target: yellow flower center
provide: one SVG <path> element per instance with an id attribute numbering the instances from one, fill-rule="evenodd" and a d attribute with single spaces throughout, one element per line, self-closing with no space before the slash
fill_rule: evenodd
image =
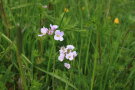
<path id="1" fill-rule="evenodd" d="M 55 35 L 58 37 L 60 37 L 60 35 Z"/>
<path id="2" fill-rule="evenodd" d="M 116 18 L 114 19 L 114 23 L 119 24 L 119 20 L 120 19 Z"/>

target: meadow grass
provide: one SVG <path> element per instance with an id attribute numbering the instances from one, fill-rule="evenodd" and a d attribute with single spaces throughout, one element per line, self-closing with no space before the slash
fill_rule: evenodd
<path id="1" fill-rule="evenodd" d="M 135 0 L 0 0 L 0 65 L 0 90 L 135 90 L 135 25 Z M 59 50 L 61 46 L 65 46 L 70 44 L 74 45 L 78 55 L 75 60 L 71 62 L 71 67 L 69 70 L 64 67 L 63 62 L 58 61 Z M 46 37 L 38 37 L 38 34 L 40 34 L 40 30 L 43 26 L 47 27 L 51 24 L 58 25 L 60 30 L 64 31 L 64 41 L 62 42 L 54 40 L 52 36 Z M 115 18 L 119 18 L 119 23 L 114 23 Z M 64 8 L 68 8 L 68 12 L 64 12 Z M 43 8 L 46 4 L 48 8 Z"/>

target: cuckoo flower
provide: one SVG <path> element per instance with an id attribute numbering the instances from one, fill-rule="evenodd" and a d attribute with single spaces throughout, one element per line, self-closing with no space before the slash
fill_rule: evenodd
<path id="1" fill-rule="evenodd" d="M 75 48 L 73 45 L 67 45 L 66 49 L 64 46 L 60 48 L 59 52 L 60 54 L 59 58 L 61 55 L 62 54 L 66 59 L 71 61 L 77 56 L 77 52 L 72 50 Z M 63 54 L 64 54 L 65 55 L 63 55 Z M 62 59 L 62 61 L 63 61 L 63 60 Z"/>
<path id="2" fill-rule="evenodd" d="M 60 54 L 63 53 L 64 55 L 67 51 L 67 49 L 65 47 L 61 47 L 60 51 L 59 49 Z"/>
<path id="3" fill-rule="evenodd" d="M 63 46 L 61 47 L 59 51 L 60 55 L 58 58 L 58 60 L 62 62 L 65 58 L 66 59 L 70 61 L 75 60 L 73 59 L 77 56 L 77 52 L 72 49 L 76 48 L 72 45 L 67 45 L 66 48 Z M 64 66 L 68 69 L 70 69 L 70 64 L 66 63 L 64 63 Z"/>
<path id="4" fill-rule="evenodd" d="M 65 33 L 59 30 L 56 30 L 55 33 L 54 39 L 57 40 L 63 41 L 64 40 L 63 36 L 64 34 Z"/>
<path id="5" fill-rule="evenodd" d="M 72 52 L 74 57 L 78 56 L 77 55 L 77 52 L 75 51 Z"/>
<path id="6" fill-rule="evenodd" d="M 72 50 L 75 48 L 73 45 L 67 45 L 67 49 Z"/>
<path id="7" fill-rule="evenodd" d="M 58 25 L 54 25 L 50 24 L 51 31 L 52 30 L 56 30 L 58 27 Z"/>
<path id="8" fill-rule="evenodd" d="M 50 24 L 50 27 L 47 33 L 49 34 L 47 35 L 52 35 L 54 32 L 58 27 L 59 26 Z"/>
<path id="9" fill-rule="evenodd" d="M 71 52 L 67 54 L 66 55 L 66 59 L 69 59 L 71 62 L 74 58 L 74 56 L 72 52 Z"/>
<path id="10" fill-rule="evenodd" d="M 69 68 L 71 67 L 69 63 L 64 63 L 64 65 L 67 69 L 71 69 Z"/>
<path id="11" fill-rule="evenodd" d="M 58 60 L 62 62 L 64 60 L 65 54 L 60 54 L 60 57 L 59 55 Z"/>
<path id="12" fill-rule="evenodd" d="M 48 30 L 48 29 L 44 27 L 42 28 L 41 29 L 41 34 L 37 36 L 42 36 L 47 34 Z"/>
<path id="13" fill-rule="evenodd" d="M 48 30 L 47 34 L 48 32 L 48 35 L 52 35 L 54 32 L 54 30 L 50 30 L 52 29 Z"/>

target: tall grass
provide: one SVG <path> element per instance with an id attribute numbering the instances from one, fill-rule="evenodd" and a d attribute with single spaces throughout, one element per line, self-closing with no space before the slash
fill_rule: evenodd
<path id="1" fill-rule="evenodd" d="M 133 0 L 0 0 L 0 65 L 0 90 L 65 90 L 125 90 L 135 90 L 135 29 L 135 1 Z M 58 52 L 61 46 L 65 46 L 69 44 L 74 45 L 76 50 L 78 54 L 77 58 L 71 63 L 71 69 L 67 70 L 63 65 L 63 63 L 58 61 Z M 61 30 L 65 33 L 63 42 L 56 41 L 51 37 L 40 37 L 36 36 L 40 33 L 40 28 L 44 26 L 47 27 L 51 24 L 59 25 Z M 114 24 L 114 18 L 118 18 L 120 22 L 119 24 Z M 64 12 L 64 8 L 68 8 L 70 12 Z M 43 8 L 44 4 L 48 6 L 48 8 Z"/>

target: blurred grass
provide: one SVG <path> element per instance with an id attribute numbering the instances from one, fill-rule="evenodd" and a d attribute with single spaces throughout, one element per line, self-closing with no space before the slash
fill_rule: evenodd
<path id="1" fill-rule="evenodd" d="M 134 13 L 135 5 L 135 0 L 70 0 L 7 0 L 0 0 L 0 60 L 0 88 L 4 90 L 21 90 L 23 84 L 19 81 L 21 77 L 19 67 L 17 61 L 17 53 L 21 50 L 19 57 L 21 58 L 22 66 L 21 64 L 23 75 L 25 76 L 26 82 L 25 80 L 27 90 L 72 90 L 76 89 L 83 90 L 81 89 L 88 90 L 135 90 L 135 50 L 135 11 Z M 61 46 L 66 46 L 67 44 L 71 44 L 75 46 L 78 53 L 78 55 L 75 61 L 71 62 L 72 66 L 70 70 L 66 70 L 63 65 L 63 63 L 58 62 L 58 51 Z M 43 26 L 48 27 L 50 23 L 60 25 L 60 29 L 65 33 L 63 42 L 54 41 L 52 37 L 45 37 L 41 38 L 36 36 L 40 33 L 40 28 Z M 113 21 L 115 18 L 119 18 L 120 23 L 115 25 Z M 63 8 L 68 8 L 69 12 L 65 13 Z M 22 37 L 16 33 L 20 30 Z M 44 4 L 48 6 L 48 8 L 43 8 Z M 17 43 L 16 40 L 22 38 L 22 43 L 20 39 Z M 19 48 L 17 48 L 17 44 L 21 44 Z"/>

